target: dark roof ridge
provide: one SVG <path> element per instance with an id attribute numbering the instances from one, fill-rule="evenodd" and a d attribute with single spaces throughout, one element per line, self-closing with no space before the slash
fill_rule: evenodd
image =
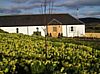
<path id="1" fill-rule="evenodd" d="M 69 15 L 75 19 L 76 19 L 80 22 L 84 24 L 85 24 L 85 23 L 77 18 L 73 17 L 72 15 L 68 14 Z"/>
<path id="2" fill-rule="evenodd" d="M 53 19 L 55 19 L 61 22 L 63 26 L 64 25 L 76 25 L 80 24 L 78 25 L 84 24 L 82 22 L 75 18 L 71 15 L 67 13 L 65 14 L 66 13 L 62 14 L 64 13 L 60 14 L 62 13 L 58 14 L 37 14 L 30 15 L 32 14 L 28 15 L 14 15 L 4 16 L 0 16 L 0 26 L 3 27 L 9 26 L 7 27 L 12 26 L 44 26 L 45 25 Z M 56 25 L 58 24 L 54 24 L 52 25 Z M 45 17 L 46 18 L 46 22 L 45 19 Z M 46 15 L 46 17 L 44 16 Z"/>
<path id="3" fill-rule="evenodd" d="M 48 14 L 20 14 L 8 15 L 0 15 L 0 17 L 5 16 L 31 16 L 34 15 L 32 16 L 39 15 L 71 15 L 68 13 L 56 13 L 52 14 L 46 13 Z"/>

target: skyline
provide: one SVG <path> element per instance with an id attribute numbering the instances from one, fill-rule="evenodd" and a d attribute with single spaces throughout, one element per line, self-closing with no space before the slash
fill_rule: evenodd
<path id="1" fill-rule="evenodd" d="M 51 8 L 52 13 L 68 13 L 76 17 L 80 17 L 78 18 L 85 17 L 96 17 L 100 18 L 100 0 L 46 0 L 47 1 L 46 5 L 47 3 L 46 8 L 47 6 L 46 11 L 46 13 L 49 13 L 49 8 L 50 10 Z M 44 8 L 44 2 L 45 0 L 0 0 L 0 16 L 5 15 L 12 15 L 27 14 L 43 14 Z M 50 5 L 50 8 L 49 7 Z"/>

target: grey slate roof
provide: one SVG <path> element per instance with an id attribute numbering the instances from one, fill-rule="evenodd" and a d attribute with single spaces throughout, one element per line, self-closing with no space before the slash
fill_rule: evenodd
<path id="1" fill-rule="evenodd" d="M 20 26 L 42 26 L 46 25 L 51 21 L 54 19 L 55 19 L 60 22 L 63 24 L 61 25 L 73 25 L 82 24 L 84 23 L 80 21 L 69 14 L 33 14 L 31 15 L 12 15 L 0 16 L 0 27 L 5 27 Z M 56 24 L 51 24 L 54 25 L 58 25 L 58 23 Z"/>

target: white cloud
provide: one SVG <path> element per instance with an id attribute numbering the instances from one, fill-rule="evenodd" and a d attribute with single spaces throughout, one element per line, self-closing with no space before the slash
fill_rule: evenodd
<path id="1" fill-rule="evenodd" d="M 22 9 L 26 10 L 27 9 L 39 8 L 41 5 L 41 3 L 35 3 L 35 4 L 23 5 L 17 5 L 12 7 L 12 9 Z"/>
<path id="2" fill-rule="evenodd" d="M 11 0 L 11 2 L 18 3 L 23 3 L 28 1 L 30 0 Z"/>
<path id="3" fill-rule="evenodd" d="M 65 2 L 56 4 L 57 7 L 63 7 L 74 8 L 78 8 L 86 6 L 100 6 L 100 0 L 66 0 Z"/>
<path id="4" fill-rule="evenodd" d="M 9 14 L 15 14 L 18 13 L 16 14 L 21 13 L 21 10 L 17 9 L 12 9 L 0 8 L 0 13 Z"/>

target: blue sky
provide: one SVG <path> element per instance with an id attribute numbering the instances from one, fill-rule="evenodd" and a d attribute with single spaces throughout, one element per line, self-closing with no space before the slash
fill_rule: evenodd
<path id="1" fill-rule="evenodd" d="M 52 12 L 53 13 L 68 13 L 74 16 L 76 16 L 78 13 L 78 17 L 99 17 L 100 19 L 100 0 L 47 0 L 47 5 L 46 3 L 47 7 L 47 13 L 49 13 L 49 8 Z M 10 15 L 25 14 L 41 14 L 45 12 L 43 12 L 44 8 L 44 1 L 46 0 L 0 0 L 0 15 Z M 53 8 L 52 6 L 53 4 Z M 78 12 L 77 10 L 78 8 Z"/>

